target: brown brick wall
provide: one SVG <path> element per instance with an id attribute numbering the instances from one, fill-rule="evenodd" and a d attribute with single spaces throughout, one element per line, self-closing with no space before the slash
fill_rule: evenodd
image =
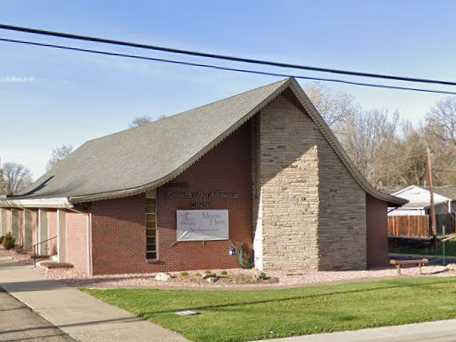
<path id="1" fill-rule="evenodd" d="M 388 265 L 388 241 L 387 218 L 387 209 L 388 207 L 386 202 L 376 199 L 369 195 L 366 196 L 367 206 L 367 260 L 369 268 L 382 267 Z"/>
<path id="2" fill-rule="evenodd" d="M 185 242 L 176 243 L 176 209 L 192 209 L 195 204 L 210 209 L 229 209 L 230 240 L 238 246 L 242 243 L 251 245 L 252 217 L 250 147 L 250 128 L 248 122 L 174 180 L 157 191 L 159 261 L 152 263 L 145 261 L 145 199 L 144 195 L 127 198 L 94 202 L 91 206 L 92 217 L 93 274 L 104 274 L 146 272 L 238 267 L 237 257 L 228 256 L 231 241 Z M 204 193 L 219 191 L 235 193 L 240 196 L 236 199 L 215 199 L 205 202 L 179 198 L 169 198 L 168 193 L 171 191 L 200 192 Z"/>
<path id="3" fill-rule="evenodd" d="M 94 202 L 91 207 L 92 219 L 92 236 L 93 274 L 132 273 L 145 272 L 148 265 L 145 262 L 145 222 L 144 218 L 145 200 L 144 195 L 119 199 Z"/>

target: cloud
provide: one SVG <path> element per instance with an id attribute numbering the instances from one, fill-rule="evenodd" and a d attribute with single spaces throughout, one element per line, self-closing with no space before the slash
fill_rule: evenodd
<path id="1" fill-rule="evenodd" d="M 35 78 L 32 76 L 19 76 L 11 75 L 7 75 L 5 76 L 0 76 L 0 83 L 31 83 L 35 81 Z"/>

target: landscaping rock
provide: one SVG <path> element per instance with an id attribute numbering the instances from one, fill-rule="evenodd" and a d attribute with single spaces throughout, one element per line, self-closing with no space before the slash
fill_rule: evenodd
<path id="1" fill-rule="evenodd" d="M 214 273 L 207 273 L 203 275 L 202 279 L 208 279 L 215 278 L 218 276 Z"/>
<path id="2" fill-rule="evenodd" d="M 157 275 L 156 273 L 155 280 L 160 281 L 168 281 L 172 278 L 171 277 L 169 274 L 165 273 L 158 273 Z"/>
<path id="3" fill-rule="evenodd" d="M 448 271 L 452 272 L 456 272 L 456 264 L 448 264 L 447 267 Z"/>
<path id="4" fill-rule="evenodd" d="M 215 276 L 214 277 L 210 277 L 206 278 L 206 281 L 209 283 L 213 283 L 217 282 L 219 278 Z"/>

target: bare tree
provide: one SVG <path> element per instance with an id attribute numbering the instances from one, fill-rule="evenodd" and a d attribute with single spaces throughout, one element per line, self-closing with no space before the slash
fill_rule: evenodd
<path id="1" fill-rule="evenodd" d="M 341 127 L 339 135 L 342 144 L 345 150 L 361 173 L 375 186 L 382 188 L 392 181 L 395 177 L 390 173 L 396 170 L 393 160 L 395 155 L 394 151 L 398 143 L 396 134 L 399 118 L 397 113 L 390 114 L 387 110 L 373 110 L 371 111 L 357 111 L 347 119 Z"/>
<path id="2" fill-rule="evenodd" d="M 352 96 L 342 92 L 336 92 L 318 83 L 310 83 L 305 88 L 305 92 L 311 101 L 330 127 L 337 132 L 338 126 L 350 117 L 351 117 L 359 110 L 359 106 L 355 104 Z"/>
<path id="3" fill-rule="evenodd" d="M 32 181 L 31 174 L 30 170 L 24 166 L 20 164 L 10 162 L 3 164 L 3 173 L 6 181 L 7 187 L 7 194 L 14 194 L 20 191 L 26 187 L 26 186 L 30 185 Z"/>
<path id="4" fill-rule="evenodd" d="M 426 117 L 425 134 L 426 143 L 430 148 L 432 152 L 434 169 L 434 176 L 437 184 L 456 184 L 456 97 L 448 97 L 439 101 L 431 108 Z"/>
<path id="5" fill-rule="evenodd" d="M 445 98 L 432 107 L 426 118 L 424 126 L 418 125 L 407 122 L 400 124 L 398 113 L 390 113 L 384 110 L 377 110 L 365 111 L 347 94 L 335 92 L 319 84 L 312 83 L 306 87 L 306 93 L 339 139 L 342 145 L 360 172 L 375 186 L 383 190 L 393 187 L 415 184 L 423 185 L 426 181 L 426 147 L 430 147 L 432 151 L 434 170 L 434 178 L 436 185 L 456 184 L 456 97 Z"/>
<path id="6" fill-rule="evenodd" d="M 404 122 L 402 128 L 401 141 L 399 147 L 395 153 L 398 158 L 396 168 L 399 172 L 398 178 L 394 181 L 397 185 L 408 185 L 412 184 L 421 185 L 425 185 L 426 181 L 427 159 L 427 154 L 426 149 L 427 145 L 423 128 L 420 127 L 416 128 L 409 122 Z"/>
<path id="7" fill-rule="evenodd" d="M 151 122 L 154 121 L 150 116 L 139 116 L 141 117 L 136 117 L 129 125 L 130 128 L 139 127 Z"/>
<path id="8" fill-rule="evenodd" d="M 73 151 L 73 147 L 70 145 L 63 145 L 61 146 L 53 149 L 51 153 L 51 156 L 47 163 L 46 170 L 49 171 L 60 161 L 66 158 Z"/>
<path id="9" fill-rule="evenodd" d="M 437 102 L 434 107 L 432 107 L 426 118 L 427 131 L 439 140 L 441 144 L 451 148 L 456 148 L 456 97 L 447 97 Z"/>
<path id="10" fill-rule="evenodd" d="M 162 115 L 155 119 L 149 116 L 144 116 L 136 117 L 129 125 L 130 128 L 140 127 L 152 122 L 160 120 L 166 117 L 166 115 Z"/>
<path id="11" fill-rule="evenodd" d="M 3 170 L 1 166 L 1 158 L 0 161 L 0 195 L 3 195 L 7 193 L 7 184 L 3 175 Z"/>

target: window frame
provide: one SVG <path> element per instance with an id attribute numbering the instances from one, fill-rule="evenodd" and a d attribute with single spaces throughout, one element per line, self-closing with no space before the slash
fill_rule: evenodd
<path id="1" fill-rule="evenodd" d="M 159 247 L 158 239 L 159 233 L 158 235 L 157 214 L 157 199 L 154 193 L 146 193 L 145 204 L 144 214 L 145 226 L 145 257 L 146 261 L 150 262 L 154 262 L 159 260 L 159 250 L 158 245 Z M 149 231 L 148 222 L 148 218 L 149 214 L 154 216 L 154 221 L 155 225 L 154 229 L 155 235 L 155 251 L 148 251 L 148 236 Z M 154 211 L 149 213 L 148 208 L 148 201 L 151 200 L 154 202 Z M 155 253 L 155 257 L 150 259 L 149 254 Z"/>

